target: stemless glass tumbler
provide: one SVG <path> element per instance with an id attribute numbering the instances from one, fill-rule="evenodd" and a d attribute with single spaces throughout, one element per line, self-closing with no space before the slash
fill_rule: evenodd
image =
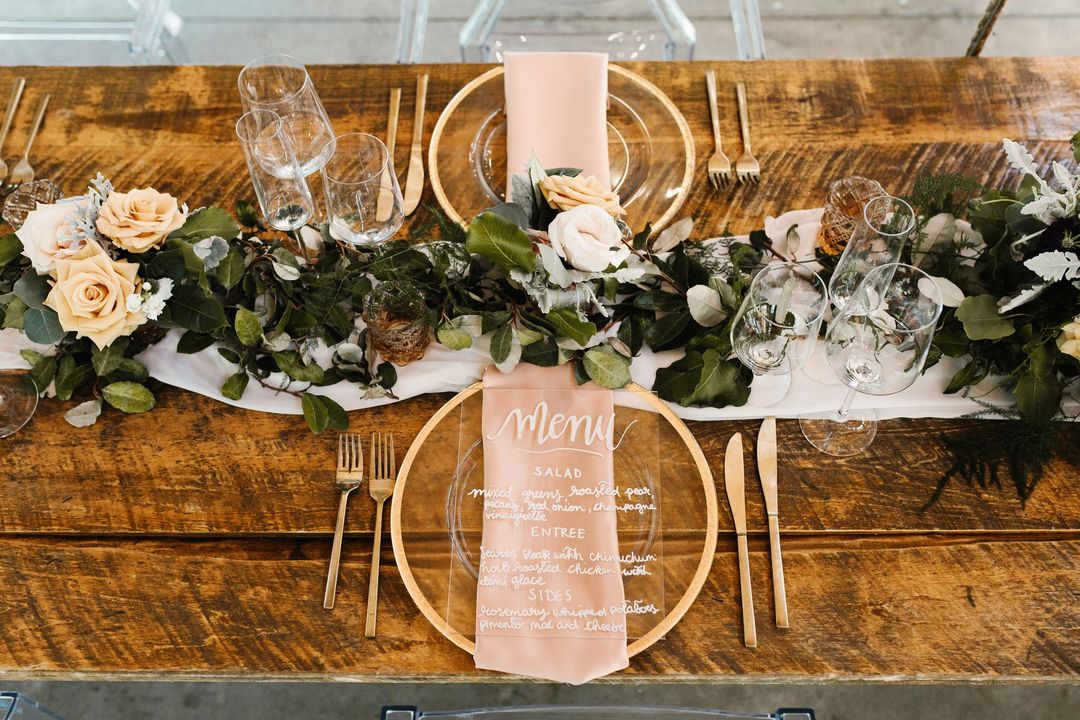
<path id="1" fill-rule="evenodd" d="M 254 189 L 264 216 L 273 228 L 288 232 L 300 228 L 310 220 L 314 211 L 314 202 L 289 138 L 285 134 L 282 121 L 274 112 L 266 110 L 253 110 L 244 114 L 236 123 L 236 133 L 243 149 Z"/>
<path id="2" fill-rule="evenodd" d="M 328 118 L 304 65 L 290 55 L 275 54 L 258 58 L 245 65 L 238 78 L 238 87 L 246 110 L 269 110 L 279 114 L 305 177 L 322 167 L 332 152 L 334 134 Z"/>
<path id="3" fill-rule="evenodd" d="M 858 392 L 876 395 L 894 394 L 908 388 L 922 371 L 942 309 L 942 295 L 933 279 L 913 266 L 894 263 L 880 266 L 870 271 L 838 315 L 831 321 L 825 343 L 826 356 L 834 373 L 849 389 L 838 411 L 800 417 L 800 426 L 806 439 L 821 451 L 834 456 L 848 456 L 860 453 L 872 443 L 877 427 L 876 414 L 871 410 L 852 410 L 852 402 Z"/>
<path id="4" fill-rule="evenodd" d="M 842 310 L 870 271 L 877 267 L 897 263 L 905 244 L 911 236 L 916 226 L 915 214 L 909 204 L 900 199 L 886 195 L 882 195 L 869 200 L 863 209 L 863 219 L 855 228 L 833 273 L 829 286 L 829 293 L 836 307 Z M 885 273 L 875 277 L 882 286 L 878 288 L 878 295 L 890 279 Z"/>
<path id="5" fill-rule="evenodd" d="M 347 243 L 359 246 L 375 246 L 392 237 L 401 226 L 403 218 L 403 201 L 391 158 L 384 143 L 372 135 L 359 133 L 338 136 L 322 174 L 330 221 L 330 231 L 332 236 Z"/>

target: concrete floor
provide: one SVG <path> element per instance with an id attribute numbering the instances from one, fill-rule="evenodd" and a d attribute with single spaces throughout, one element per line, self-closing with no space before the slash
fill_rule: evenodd
<path id="1" fill-rule="evenodd" d="M 1080 718 L 1080 686 L 739 686 L 632 686 L 596 684 L 580 688 L 540 684 L 450 685 L 337 685 L 333 684 L 0 682 L 0 689 L 27 692 L 69 720 L 171 720 L 181 718 L 244 720 L 347 720 L 375 718 L 383 704 L 409 704 L 431 709 L 456 709 L 489 705 L 553 703 L 630 703 L 713 707 L 761 712 L 785 706 L 812 706 L 820 717 L 831 720 L 988 720 L 992 719 L 1061 720 Z M 181 36 L 189 62 L 240 64 L 270 50 L 292 53 L 309 63 L 389 62 L 393 59 L 398 0 L 269 0 L 242 2 L 223 0 L 173 0 L 173 9 L 185 20 Z M 987 0 L 760 0 L 768 54 L 771 58 L 836 57 L 958 56 L 964 52 Z M 0 64 L 128 64 L 125 43 L 5 40 L 3 22 L 42 19 L 121 19 L 130 13 L 124 0 L 53 0 L 44 4 L 17 0 L 0 0 Z M 1080 0 L 1012 0 L 983 52 L 988 55 L 1080 55 Z M 682 5 L 698 29 L 698 59 L 733 59 L 735 52 L 727 3 L 722 0 L 683 0 Z M 459 60 L 456 35 L 474 2 L 467 0 L 433 0 L 425 60 L 444 63 Z M 616 27 L 627 19 L 600 5 L 598 22 Z"/>

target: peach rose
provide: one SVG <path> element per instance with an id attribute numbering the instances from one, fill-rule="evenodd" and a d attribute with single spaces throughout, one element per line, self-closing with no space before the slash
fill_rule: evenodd
<path id="1" fill-rule="evenodd" d="M 126 193 L 111 192 L 102 207 L 96 223 L 98 230 L 120 248 L 133 253 L 141 253 L 161 245 L 167 235 L 182 226 L 186 219 L 186 212 L 179 207 L 176 199 L 168 194 L 161 193 L 152 188 L 134 189 Z"/>
<path id="2" fill-rule="evenodd" d="M 619 205 L 619 196 L 605 187 L 595 176 L 585 178 L 553 175 L 542 180 L 540 184 L 541 190 L 546 200 L 553 208 L 563 211 L 569 210 L 580 205 L 597 205 L 609 214 L 615 216 L 625 215 L 625 210 Z"/>
<path id="3" fill-rule="evenodd" d="M 70 257 L 80 249 L 83 241 L 75 237 L 72 231 L 71 222 L 85 205 L 86 200 L 79 202 L 68 202 L 52 204 L 40 204 L 28 214 L 24 223 L 15 233 L 23 246 L 22 254 L 27 257 L 38 274 L 45 275 L 52 272 L 56 259 Z"/>
<path id="4" fill-rule="evenodd" d="M 73 256 L 55 260 L 55 284 L 43 303 L 56 311 L 63 330 L 76 332 L 79 337 L 88 337 L 99 349 L 103 349 L 118 337 L 128 335 L 146 319 L 140 311 L 132 312 L 127 309 L 127 298 L 136 292 L 139 282 L 137 275 L 139 264 L 123 261 L 113 261 L 98 244 L 88 242 Z"/>
<path id="5" fill-rule="evenodd" d="M 1080 360 L 1080 316 L 1078 316 L 1063 326 L 1060 334 L 1057 339 L 1056 343 L 1059 349 L 1062 354 L 1068 355 Z"/>

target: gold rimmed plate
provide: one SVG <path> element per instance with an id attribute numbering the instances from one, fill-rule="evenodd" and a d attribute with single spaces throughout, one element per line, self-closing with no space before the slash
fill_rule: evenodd
<path id="1" fill-rule="evenodd" d="M 651 223 L 655 232 L 673 221 L 687 198 L 695 163 L 693 138 L 684 116 L 661 90 L 637 74 L 616 65 L 609 65 L 609 99 L 607 115 L 611 180 L 627 212 L 627 221 L 636 231 Z M 504 201 L 506 189 L 506 131 L 502 66 L 487 71 L 464 86 L 443 110 L 434 129 L 428 159 L 431 183 L 437 199 L 447 216 L 463 226 L 483 210 Z"/>

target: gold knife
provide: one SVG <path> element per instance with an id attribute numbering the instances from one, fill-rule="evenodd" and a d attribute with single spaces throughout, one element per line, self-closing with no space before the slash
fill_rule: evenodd
<path id="1" fill-rule="evenodd" d="M 393 194 L 391 178 L 393 168 L 401 94 L 401 88 L 392 88 L 390 96 L 387 137 L 386 145 L 388 152 L 387 170 L 382 174 L 376 208 L 376 221 L 385 222 L 391 215 L 393 208 Z"/>
<path id="2" fill-rule="evenodd" d="M 424 118 L 427 88 L 429 76 L 422 73 L 417 79 L 415 113 L 409 165 L 404 196 L 404 215 L 408 216 L 417 208 L 422 194 L 424 183 L 424 170 L 422 158 L 422 144 L 424 128 Z"/>
<path id="3" fill-rule="evenodd" d="M 757 643 L 746 532 L 746 519 L 744 485 L 744 465 L 741 433 L 735 433 L 729 441 L 726 452 L 724 469 L 726 491 L 736 530 L 740 577 L 740 587 L 744 632 L 744 644 L 748 647 L 756 647 Z"/>
<path id="4" fill-rule="evenodd" d="M 778 514 L 776 421 L 773 416 L 764 420 L 760 428 L 757 443 L 757 465 L 766 506 L 768 522 L 776 624 L 779 628 L 788 628 L 789 624 L 780 540 Z"/>

